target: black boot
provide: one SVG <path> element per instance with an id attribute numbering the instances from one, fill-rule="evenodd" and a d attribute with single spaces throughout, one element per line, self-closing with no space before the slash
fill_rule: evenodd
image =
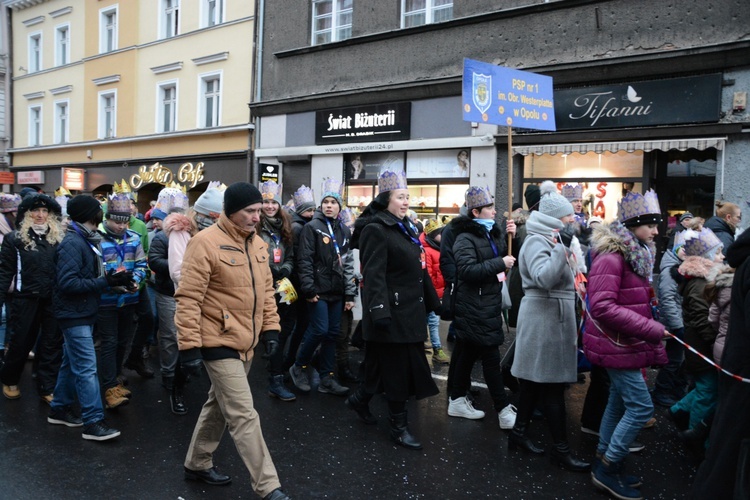
<path id="1" fill-rule="evenodd" d="M 366 393 L 362 387 L 360 387 L 345 400 L 345 405 L 356 412 L 361 420 L 365 423 L 369 425 L 377 424 L 377 420 L 371 413 L 369 409 L 369 402 L 373 396 Z"/>
<path id="2" fill-rule="evenodd" d="M 544 411 L 550 430 L 553 439 L 554 445 L 550 450 L 550 459 L 552 463 L 557 464 L 564 469 L 575 472 L 585 472 L 591 469 L 590 463 L 584 462 L 572 456 L 568 443 L 566 425 L 566 413 L 564 404 L 549 404 L 544 406 Z"/>
<path id="3" fill-rule="evenodd" d="M 591 464 L 577 459 L 571 454 L 569 446 L 567 442 L 557 443 L 549 450 L 550 460 L 553 464 L 556 464 L 566 470 L 574 472 L 588 472 L 591 468 Z"/>
<path id="4" fill-rule="evenodd" d="M 705 444 L 710 432 L 710 428 L 703 420 L 694 427 L 683 431 L 678 432 L 678 436 L 683 442 L 689 451 L 701 458 L 705 452 Z"/>
<path id="5" fill-rule="evenodd" d="M 508 446 L 509 450 L 516 450 L 518 447 L 533 454 L 544 454 L 544 450 L 536 446 L 526 434 L 528 422 L 519 422 L 517 418 L 515 425 L 508 436 Z"/>
<path id="6" fill-rule="evenodd" d="M 348 363 L 340 363 L 338 366 L 338 379 L 343 383 L 352 382 L 356 382 L 357 378 L 350 368 Z"/>
<path id="7" fill-rule="evenodd" d="M 149 379 L 154 377 L 155 375 L 154 371 L 146 365 L 145 360 L 141 357 L 140 352 L 131 354 L 126 361 L 123 366 L 128 369 L 132 370 L 138 373 L 140 377 Z"/>
<path id="8" fill-rule="evenodd" d="M 422 444 L 409 432 L 408 425 L 407 412 L 405 411 L 401 413 L 390 413 L 390 435 L 392 440 L 397 444 L 409 449 L 419 450 L 422 449 Z"/>
<path id="9" fill-rule="evenodd" d="M 172 388 L 170 395 L 170 400 L 171 410 L 173 414 L 180 415 L 186 415 L 188 412 L 187 406 L 185 405 L 183 389 L 183 385 L 175 383 Z"/>

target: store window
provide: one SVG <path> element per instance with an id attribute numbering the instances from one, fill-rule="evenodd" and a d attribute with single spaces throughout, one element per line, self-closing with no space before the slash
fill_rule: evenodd
<path id="1" fill-rule="evenodd" d="M 656 176 L 659 196 L 662 207 L 668 214 L 668 226 L 671 230 L 675 226 L 680 215 L 686 211 L 690 212 L 695 216 L 707 219 L 713 215 L 715 195 L 715 183 L 717 172 L 717 151 L 714 147 L 705 150 L 689 149 L 685 151 L 673 150 L 657 154 L 657 172 Z"/>

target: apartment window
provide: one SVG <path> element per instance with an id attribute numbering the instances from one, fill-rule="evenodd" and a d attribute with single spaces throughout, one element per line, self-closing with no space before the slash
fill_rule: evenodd
<path id="1" fill-rule="evenodd" d="M 117 50 L 118 46 L 118 6 L 114 5 L 104 9 L 100 10 L 100 54 Z"/>
<path id="2" fill-rule="evenodd" d="M 32 147 L 41 145 L 42 125 L 42 105 L 34 106 L 29 108 L 29 137 L 28 145 Z"/>
<path id="3" fill-rule="evenodd" d="M 54 142 L 57 144 L 64 144 L 69 142 L 69 100 L 64 100 L 55 102 L 55 115 L 54 138 Z"/>
<path id="4" fill-rule="evenodd" d="M 402 28 L 405 28 L 446 21 L 453 18 L 453 0 L 402 0 Z"/>
<path id="5" fill-rule="evenodd" d="M 176 130 L 177 108 L 177 82 L 169 82 L 159 83 L 157 91 L 157 132 L 170 132 Z"/>
<path id="6" fill-rule="evenodd" d="M 214 26 L 224 22 L 225 5 L 225 0 L 203 0 L 203 9 L 204 13 L 203 26 L 208 27 Z"/>
<path id="7" fill-rule="evenodd" d="M 57 26 L 55 36 L 56 40 L 55 51 L 55 64 L 58 66 L 67 65 L 70 61 L 70 25 L 68 24 Z"/>
<path id="8" fill-rule="evenodd" d="M 112 90 L 99 93 L 98 131 L 98 139 L 104 139 L 112 138 L 116 137 L 116 91 Z"/>
<path id="9" fill-rule="evenodd" d="M 202 75 L 200 80 L 201 90 L 200 94 L 201 100 L 199 120 L 198 127 L 215 127 L 220 125 L 220 118 L 221 74 L 211 74 L 209 75 Z"/>
<path id="10" fill-rule="evenodd" d="M 313 27 L 312 44 L 315 45 L 347 39 L 351 37 L 353 0 L 313 0 Z"/>
<path id="11" fill-rule="evenodd" d="M 180 0 L 161 0 L 161 38 L 168 38 L 173 37 L 179 34 L 179 18 Z"/>
<path id="12" fill-rule="evenodd" d="M 40 71 L 42 68 L 42 33 L 35 33 L 30 35 L 29 34 L 28 72 L 30 73 Z"/>

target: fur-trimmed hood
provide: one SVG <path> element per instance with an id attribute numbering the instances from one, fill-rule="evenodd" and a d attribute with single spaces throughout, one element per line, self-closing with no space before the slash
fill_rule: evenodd
<path id="1" fill-rule="evenodd" d="M 678 270 L 679 274 L 688 279 L 695 278 L 700 278 L 707 279 L 712 270 L 721 266 L 711 260 L 698 256 L 688 256 L 679 267 Z"/>
<path id="2" fill-rule="evenodd" d="M 163 230 L 168 238 L 172 231 L 187 231 L 193 234 L 196 229 L 191 219 L 186 215 L 179 213 L 172 213 L 166 217 L 163 223 Z"/>
<path id="3" fill-rule="evenodd" d="M 655 247 L 652 242 L 646 246 L 640 243 L 633 233 L 618 221 L 607 224 L 599 224 L 593 231 L 590 248 L 596 254 L 617 253 L 623 256 L 625 260 L 637 275 L 648 278 L 653 270 Z"/>
<path id="4" fill-rule="evenodd" d="M 706 277 L 707 281 L 717 288 L 731 288 L 734 280 L 735 269 L 727 265 L 718 265 L 711 269 Z"/>
<path id="5" fill-rule="evenodd" d="M 522 210 L 518 212 L 511 212 L 511 220 L 518 226 L 525 225 L 530 215 L 530 211 Z"/>
<path id="6" fill-rule="evenodd" d="M 485 238 L 486 232 L 485 228 L 468 216 L 462 216 L 456 218 L 451 222 L 455 236 L 457 236 L 462 233 L 468 233 L 481 238 Z M 496 221 L 489 234 L 494 238 L 499 238 L 501 235 L 501 231 Z"/>

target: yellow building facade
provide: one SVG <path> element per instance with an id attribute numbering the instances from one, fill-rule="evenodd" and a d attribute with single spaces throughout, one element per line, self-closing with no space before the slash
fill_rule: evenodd
<path id="1" fill-rule="evenodd" d="M 210 180 L 227 183 L 249 179 L 249 147 L 252 130 L 248 107 L 252 92 L 254 32 L 254 2 L 211 0 L 3 0 L 3 6 L 9 9 L 11 32 L 12 124 L 11 169 L 16 175 L 15 192 L 28 184 L 49 192 L 70 181 L 74 192 L 106 192 L 114 182 L 124 179 L 140 192 L 139 205 L 143 211 L 168 179 L 181 183 L 196 197 Z"/>

